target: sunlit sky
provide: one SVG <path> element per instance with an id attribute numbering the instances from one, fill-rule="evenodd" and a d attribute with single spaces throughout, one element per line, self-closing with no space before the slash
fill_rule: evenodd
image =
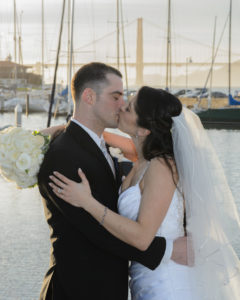
<path id="1" fill-rule="evenodd" d="M 172 0 L 172 60 L 176 62 L 185 61 L 187 57 L 191 57 L 193 61 L 205 62 L 211 59 L 214 22 L 215 15 L 217 18 L 216 45 L 219 41 L 229 10 L 230 0 Z M 116 24 L 116 0 L 75 0 L 74 38 L 75 62 L 86 62 L 94 60 L 109 62 L 116 60 L 116 36 L 115 32 Z M 134 62 L 136 58 L 136 38 L 137 18 L 143 17 L 144 45 L 144 61 L 166 62 L 167 5 L 169 0 L 122 0 L 123 16 L 124 20 L 127 57 L 128 61 Z M 22 42 L 23 63 L 30 64 L 41 60 L 41 0 L 16 0 L 17 11 L 19 21 L 21 14 Z M 45 43 L 44 50 L 46 63 L 53 63 L 55 59 L 59 32 L 62 4 L 62 0 L 44 0 L 45 14 Z M 0 0 L 0 60 L 5 59 L 9 52 L 13 57 L 13 0 Z M 233 0 L 232 37 L 232 61 L 240 59 L 240 0 Z M 228 39 L 228 28 L 226 28 L 217 59 L 221 61 L 227 61 Z M 64 61 L 66 57 L 67 41 L 67 8 L 66 6 L 62 45 L 61 60 Z M 96 44 L 91 42 L 97 40 Z M 122 45 L 121 47 L 121 58 L 122 56 Z"/>

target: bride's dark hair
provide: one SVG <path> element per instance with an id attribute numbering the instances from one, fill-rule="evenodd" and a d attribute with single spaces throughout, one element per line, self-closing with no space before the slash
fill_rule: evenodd
<path id="1" fill-rule="evenodd" d="M 178 98 L 164 90 L 144 86 L 138 91 L 137 98 L 135 105 L 135 109 L 137 116 L 137 125 L 140 127 L 145 128 L 150 130 L 150 134 L 146 138 L 143 145 L 143 155 L 146 160 L 150 160 L 156 157 L 162 157 L 166 163 L 172 171 L 171 165 L 169 163 L 169 158 L 174 160 L 173 145 L 171 130 L 173 121 L 172 117 L 178 116 L 182 110 L 182 105 Z"/>

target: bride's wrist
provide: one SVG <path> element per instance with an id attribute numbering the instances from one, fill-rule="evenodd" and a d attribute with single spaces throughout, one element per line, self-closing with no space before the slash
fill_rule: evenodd
<path id="1" fill-rule="evenodd" d="M 96 200 L 92 195 L 90 195 L 87 200 L 84 204 L 83 207 L 87 212 L 91 213 L 91 211 L 93 211 L 97 201 Z"/>

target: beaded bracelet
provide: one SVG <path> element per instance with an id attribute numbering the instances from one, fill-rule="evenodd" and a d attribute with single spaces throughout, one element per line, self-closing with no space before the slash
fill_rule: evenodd
<path id="1" fill-rule="evenodd" d="M 104 212 L 100 223 L 101 227 L 104 223 L 104 222 L 107 212 L 107 208 L 105 205 L 104 210 Z"/>

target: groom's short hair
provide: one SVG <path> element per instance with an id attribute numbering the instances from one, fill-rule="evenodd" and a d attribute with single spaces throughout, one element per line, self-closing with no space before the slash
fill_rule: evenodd
<path id="1" fill-rule="evenodd" d="M 75 102 L 75 103 L 79 101 L 80 101 L 81 95 L 85 88 L 92 88 L 96 93 L 98 96 L 101 92 L 102 88 L 108 84 L 109 83 L 106 77 L 107 74 L 114 74 L 122 78 L 122 74 L 116 69 L 110 66 L 103 63 L 97 62 L 92 62 L 81 67 L 75 74 L 72 80 L 71 84 L 71 88 L 72 96 Z"/>

